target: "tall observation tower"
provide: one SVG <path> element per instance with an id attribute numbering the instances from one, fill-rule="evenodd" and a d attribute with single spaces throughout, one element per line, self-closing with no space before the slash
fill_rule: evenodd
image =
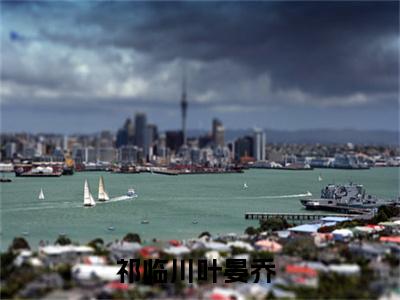
<path id="1" fill-rule="evenodd" d="M 187 144 L 187 139 L 186 124 L 187 108 L 188 104 L 187 102 L 186 83 L 186 73 L 184 68 L 183 72 L 182 89 L 181 105 L 182 122 L 182 126 L 183 144 L 185 147 Z"/>

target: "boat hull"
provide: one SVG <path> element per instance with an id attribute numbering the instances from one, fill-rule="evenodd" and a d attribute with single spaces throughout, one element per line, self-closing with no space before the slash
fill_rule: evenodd
<path id="1" fill-rule="evenodd" d="M 133 195 L 135 196 L 122 196 L 110 199 L 110 201 L 115 201 L 128 200 L 132 200 L 138 197 L 138 195 Z"/>

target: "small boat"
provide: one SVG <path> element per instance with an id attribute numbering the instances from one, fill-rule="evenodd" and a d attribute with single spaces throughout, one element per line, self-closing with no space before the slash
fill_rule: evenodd
<path id="1" fill-rule="evenodd" d="M 105 188 L 103 176 L 100 176 L 99 181 L 98 198 L 98 200 L 103 202 L 106 201 L 110 200 L 108 193 L 105 190 Z"/>
<path id="2" fill-rule="evenodd" d="M 138 197 L 138 195 L 133 188 L 130 188 L 126 194 L 126 195 L 118 197 L 113 198 L 110 200 L 115 201 L 128 200 L 133 199 Z"/>
<path id="3" fill-rule="evenodd" d="M 24 236 L 29 236 L 29 232 L 27 231 L 23 231 L 22 234 Z"/>
<path id="4" fill-rule="evenodd" d="M 307 197 L 313 196 L 312 195 L 312 193 L 308 191 L 307 191 L 305 195 Z"/>
<path id="5" fill-rule="evenodd" d="M 40 200 L 44 200 L 45 198 L 44 193 L 42 188 L 41 188 L 38 198 Z"/>
<path id="6" fill-rule="evenodd" d="M 318 176 L 318 181 L 322 181 L 323 179 L 321 175 Z"/>
<path id="7" fill-rule="evenodd" d="M 11 182 L 13 181 L 9 178 L 5 178 L 4 177 L 0 178 L 0 182 L 5 183 Z"/>
<path id="8" fill-rule="evenodd" d="M 248 186 L 246 182 L 243 184 L 243 189 L 248 189 Z"/>
<path id="9" fill-rule="evenodd" d="M 90 188 L 88 183 L 86 179 L 85 181 L 84 188 L 84 204 L 83 202 L 84 207 L 94 207 L 96 204 L 94 199 L 90 191 Z"/>
<path id="10" fill-rule="evenodd" d="M 138 196 L 133 188 L 129 189 L 128 188 L 127 196 L 129 197 L 136 198 Z"/>
<path id="11" fill-rule="evenodd" d="M 149 224 L 149 221 L 146 219 L 145 219 L 141 221 L 141 224 Z"/>
<path id="12" fill-rule="evenodd" d="M 109 226 L 108 229 L 110 231 L 114 231 L 115 229 L 115 227 L 113 226 Z"/>
<path id="13" fill-rule="evenodd" d="M 198 224 L 198 221 L 197 220 L 193 220 L 192 223 L 193 224 Z"/>

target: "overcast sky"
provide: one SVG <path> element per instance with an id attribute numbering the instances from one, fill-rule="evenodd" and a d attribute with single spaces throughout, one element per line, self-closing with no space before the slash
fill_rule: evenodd
<path id="1" fill-rule="evenodd" d="M 126 118 L 139 111 L 147 112 L 149 121 L 158 124 L 161 129 L 171 129 L 180 127 L 180 101 L 183 64 L 186 68 L 188 88 L 188 127 L 194 129 L 209 129 L 213 117 L 219 117 L 227 128 L 249 128 L 254 126 L 278 129 L 332 128 L 378 129 L 397 130 L 399 109 L 398 77 L 399 73 L 399 2 L 202 2 L 113 2 L 38 2 L 1 3 L 1 93 L 2 131 L 94 132 L 104 129 L 117 130 Z"/>

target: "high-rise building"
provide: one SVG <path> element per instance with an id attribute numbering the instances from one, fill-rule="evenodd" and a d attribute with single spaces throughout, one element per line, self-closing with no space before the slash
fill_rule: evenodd
<path id="1" fill-rule="evenodd" d="M 254 139 L 253 137 L 254 144 L 253 149 L 254 147 L 254 157 L 256 161 L 264 161 L 266 156 L 265 155 L 266 137 L 265 132 L 261 129 L 256 128 L 255 130 L 254 128 Z"/>
<path id="2" fill-rule="evenodd" d="M 147 126 L 147 119 L 146 114 L 142 113 L 137 113 L 135 116 L 135 145 L 142 149 L 143 151 L 144 158 L 146 158 L 148 153 L 148 141 L 147 137 L 148 133 Z"/>
<path id="3" fill-rule="evenodd" d="M 223 147 L 224 145 L 224 129 L 223 125 L 221 121 L 217 119 L 213 119 L 212 126 L 212 134 L 213 142 L 214 146 L 219 147 L 217 146 Z"/>
<path id="4" fill-rule="evenodd" d="M 187 145 L 187 137 L 186 126 L 187 108 L 188 104 L 187 102 L 186 83 L 186 75 L 185 73 L 183 74 L 182 91 L 181 105 L 182 123 L 182 129 L 183 141 L 183 145 Z"/>
<path id="5" fill-rule="evenodd" d="M 147 127 L 147 139 L 149 159 L 152 159 L 153 153 L 154 155 L 154 150 L 155 142 L 158 138 L 158 129 L 156 125 L 154 124 L 148 124 Z"/>
<path id="6" fill-rule="evenodd" d="M 118 130 L 116 138 L 116 147 L 119 148 L 122 146 L 129 145 L 133 145 L 134 139 L 134 128 L 132 122 L 130 118 L 127 118 L 124 125 L 121 129 Z"/>
<path id="7" fill-rule="evenodd" d="M 160 134 L 158 139 L 156 155 L 160 157 L 165 158 L 167 154 L 166 134 L 165 133 L 161 133 L 163 134 Z"/>
<path id="8" fill-rule="evenodd" d="M 148 145 L 151 146 L 158 138 L 158 130 L 157 125 L 153 124 L 148 124 L 147 127 L 147 137 Z"/>

